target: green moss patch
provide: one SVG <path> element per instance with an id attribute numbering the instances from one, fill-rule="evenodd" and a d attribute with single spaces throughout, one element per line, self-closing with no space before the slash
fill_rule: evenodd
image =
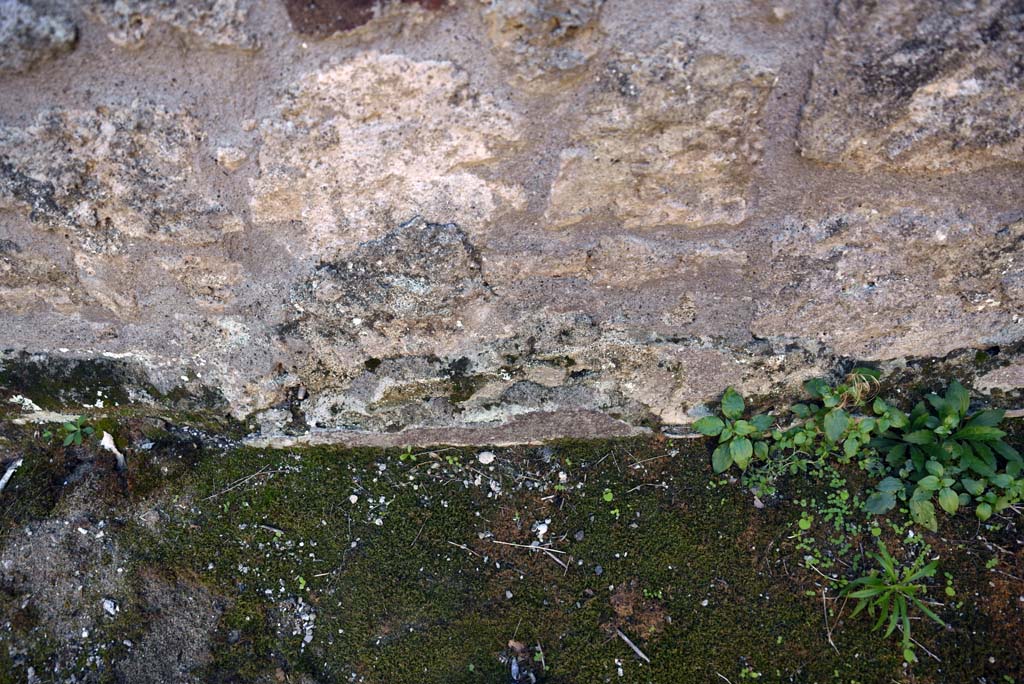
<path id="1" fill-rule="evenodd" d="M 134 531 L 140 563 L 189 573 L 229 602 L 214 639 L 213 658 L 203 676 L 212 681 L 253 681 L 269 671 L 308 675 L 321 681 L 412 682 L 499 681 L 507 667 L 502 661 L 513 638 L 544 656 L 535 668 L 549 682 L 618 680 L 659 682 L 714 681 L 719 673 L 734 682 L 760 674 L 763 681 L 870 682 L 901 678 L 901 660 L 889 641 L 869 631 L 870 621 L 834 613 L 827 629 L 820 588 L 792 551 L 797 506 L 756 509 L 736 485 L 714 486 L 704 444 L 643 441 L 573 442 L 495 451 L 495 461 L 484 465 L 474 449 L 436 449 L 410 457 L 398 451 L 321 449 L 287 452 L 242 451 L 205 457 L 175 488 L 180 494 L 159 537 L 140 529 Z M 998 667 L 983 658 L 958 662 L 966 678 L 1021 665 L 1007 649 L 966 630 L 957 633 L 960 652 L 970 643 L 997 654 Z M 945 642 L 937 626 L 923 624 L 914 631 L 924 643 Z M 916 666 L 917 676 L 938 677 L 945 667 L 926 661 Z M 652 660 L 644 664 L 617 634 L 620 630 Z M 550 552 L 524 548 L 536 542 Z"/>

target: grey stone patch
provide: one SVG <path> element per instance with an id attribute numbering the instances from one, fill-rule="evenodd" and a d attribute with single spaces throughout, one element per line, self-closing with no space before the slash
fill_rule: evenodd
<path id="1" fill-rule="evenodd" d="M 145 581 L 140 597 L 141 603 L 140 610 L 149 617 L 146 633 L 134 644 L 126 658 L 116 665 L 117 673 L 122 680 L 144 684 L 185 684 L 199 681 L 200 669 L 210 660 L 210 639 L 222 611 L 216 599 L 203 587 L 178 581 L 174 584 L 151 578 Z"/>
<path id="2" fill-rule="evenodd" d="M 1024 300 L 1018 263 L 1024 250 L 1024 222 L 971 221 L 945 213 L 932 214 L 908 209 L 877 210 L 867 208 L 814 222 L 790 220 L 772 228 L 769 276 L 758 287 L 758 309 L 750 330 L 757 336 L 774 340 L 778 347 L 787 340 L 849 358 L 880 359 L 920 356 L 941 357 L 957 349 L 1009 344 L 1024 336 Z"/>
<path id="3" fill-rule="evenodd" d="M 0 0 L 0 73 L 7 72 L 17 73 L 27 71 L 38 63 L 74 49 L 77 38 L 77 28 L 71 19 L 58 9 L 49 10 L 44 2 L 25 3 L 20 0 Z"/>
<path id="4" fill-rule="evenodd" d="M 69 482 L 84 480 L 50 517 L 11 530 L 7 535 L 0 556 L 0 587 L 6 592 L 17 596 L 22 609 L 29 608 L 38 616 L 47 633 L 64 646 L 59 655 L 68 661 L 55 664 L 59 667 L 74 667 L 76 656 L 87 653 L 95 644 L 98 632 L 108 618 L 104 614 L 103 599 L 114 600 L 123 606 L 130 594 L 127 579 L 127 554 L 116 541 L 114 520 L 96 515 L 97 505 L 91 500 L 98 495 L 89 479 L 90 464 L 84 461 L 68 478 Z"/>
<path id="5" fill-rule="evenodd" d="M 86 8 L 110 29 L 107 35 L 110 41 L 121 47 L 137 48 L 142 46 L 155 25 L 165 24 L 196 40 L 202 45 L 253 50 L 259 48 L 259 41 L 247 22 L 247 16 L 250 10 L 251 0 L 190 0 L 186 2 L 171 0 L 90 0 Z"/>
<path id="6" fill-rule="evenodd" d="M 414 218 L 377 239 L 364 243 L 350 254 L 317 266 L 311 276 L 293 297 L 293 302 L 302 308 L 307 315 L 302 317 L 316 328 L 316 336 L 358 339 L 364 330 L 379 331 L 386 335 L 405 331 L 390 331 L 392 324 L 411 329 L 424 325 L 453 324 L 460 305 L 468 300 L 490 296 L 482 279 L 480 258 L 464 230 L 454 224 L 437 224 Z"/>
<path id="7" fill-rule="evenodd" d="M 1011 0 L 985 2 L 913 0 L 906 2 L 867 3 L 851 0 L 842 0 L 814 78 L 800 124 L 799 145 L 804 155 L 823 162 L 870 168 L 878 165 L 906 171 L 962 171 L 1008 162 L 1024 162 L 1024 6 Z"/>
<path id="8" fill-rule="evenodd" d="M 54 278 L 48 277 L 38 239 L 33 249 L 17 256 L 23 263 L 9 269 L 36 275 L 12 284 L 10 298 L 21 307 L 44 305 L 64 310 L 89 304 L 129 320 L 137 318 L 157 286 L 180 288 L 206 310 L 219 311 L 236 296 L 231 287 L 242 279 L 239 264 L 212 253 L 192 253 L 187 249 L 215 244 L 223 235 L 240 231 L 243 221 L 221 202 L 197 167 L 194 158 L 204 150 L 205 137 L 196 120 L 186 112 L 136 102 L 129 106 L 86 109 L 52 109 L 39 113 L 29 126 L 0 126 L 0 210 L 10 209 L 18 216 L 11 222 L 26 236 L 33 234 L 32 223 L 48 228 L 57 243 L 72 244 L 71 254 L 63 253 L 61 268 L 55 279 L 72 285 L 55 292 Z M 159 260 L 138 257 L 148 247 L 174 244 L 174 250 Z"/>
<path id="9" fill-rule="evenodd" d="M 72 230 L 85 251 L 92 254 L 115 254 L 122 251 L 127 237 L 146 237 L 208 242 L 233 227 L 225 207 L 204 195 L 201 181 L 196 178 L 191 159 L 198 151 L 205 137 L 196 120 L 187 113 L 136 102 L 128 107 L 99 107 L 81 110 L 56 108 L 40 113 L 30 127 L 0 126 L 0 202 L 27 206 L 31 218 L 56 229 Z"/>
<path id="10" fill-rule="evenodd" d="M 974 384 L 975 389 L 989 394 L 994 390 L 1009 392 L 1024 389 L 1024 363 L 1017 362 L 991 371 L 978 378 Z"/>

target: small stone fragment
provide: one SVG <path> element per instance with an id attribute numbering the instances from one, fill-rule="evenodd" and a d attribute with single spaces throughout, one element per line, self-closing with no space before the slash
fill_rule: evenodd
<path id="1" fill-rule="evenodd" d="M 219 147 L 216 152 L 217 164 L 229 171 L 234 171 L 241 167 L 247 159 L 248 156 L 246 152 L 236 147 Z"/>
<path id="2" fill-rule="evenodd" d="M 345 32 L 366 24 L 381 13 L 383 3 L 378 0 L 333 0 L 314 2 L 307 0 L 283 0 L 286 9 L 293 28 L 298 33 L 317 38 L 324 38 L 338 32 Z M 438 10 L 445 4 L 445 0 L 399 0 L 406 4 L 417 4 L 428 10 Z"/>
<path id="3" fill-rule="evenodd" d="M 569 77 L 580 71 L 600 48 L 599 35 L 599 15 L 605 0 L 507 0 L 500 2 L 487 2 L 483 14 L 490 38 L 500 59 L 513 69 L 517 84 L 536 89 L 562 84 Z"/>

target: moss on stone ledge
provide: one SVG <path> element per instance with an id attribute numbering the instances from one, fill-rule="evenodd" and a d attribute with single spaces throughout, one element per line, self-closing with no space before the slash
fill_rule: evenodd
<path id="1" fill-rule="evenodd" d="M 140 527 L 131 532 L 140 565 L 193 576 L 229 602 L 212 641 L 212 658 L 201 678 L 211 681 L 255 681 L 271 670 L 322 681 L 414 682 L 499 681 L 504 668 L 499 659 L 510 638 L 543 648 L 548 682 L 617 680 L 620 666 L 627 681 L 714 681 L 717 672 L 737 682 L 745 668 L 769 681 L 871 682 L 900 677 L 901 665 L 894 645 L 869 631 L 866 619 L 833 626 L 837 651 L 828 644 L 820 598 L 802 595 L 810 580 L 777 550 L 794 513 L 786 509 L 756 510 L 736 487 L 712 487 L 704 445 L 618 441 L 601 443 L 561 442 L 542 447 L 500 450 L 490 466 L 478 462 L 477 450 L 439 449 L 404 460 L 397 451 L 321 449 L 285 452 L 245 450 L 205 458 L 173 488 L 178 504 L 168 507 L 169 521 L 156 536 Z M 549 526 L 545 538 L 567 569 L 550 556 L 496 541 L 530 545 L 539 522 Z M 616 627 L 632 638 L 653 662 L 644 665 L 615 634 Z M 964 635 L 959 649 L 994 651 L 977 636 Z M 983 660 L 966 660 L 965 676 L 992 672 Z M 927 661 L 916 668 L 920 677 L 936 675 Z M 936 630 L 922 624 L 919 639 L 934 638 Z M 1010 653 L 996 653 L 1003 667 Z"/>
<path id="2" fill-rule="evenodd" d="M 967 604 L 946 608 L 954 633 L 925 622 L 914 625 L 915 637 L 944 658 L 904 669 L 895 642 L 871 631 L 868 619 L 832 618 L 830 646 L 819 587 L 789 540 L 801 510 L 784 500 L 759 510 L 737 484 L 717 484 L 708 466 L 708 445 L 700 441 L 644 439 L 560 442 L 493 450 L 493 462 L 478 449 L 436 447 L 415 451 L 327 448 L 270 451 L 236 447 L 184 425 L 127 414 L 103 418 L 128 455 L 128 471 L 117 473 L 112 458 L 91 444 L 75 450 L 37 444 L 24 450 L 25 464 L 3 498 L 5 544 L 40 519 L 89 526 L 100 519 L 121 551 L 127 580 L 120 590 L 118 619 L 108 621 L 96 605 L 90 636 L 62 645 L 46 610 L 20 608 L 27 595 L 8 576 L 0 603 L 11 648 L 0 654 L 0 668 L 22 679 L 30 663 L 40 675 L 59 665 L 82 681 L 118 681 L 133 658 L 161 658 L 182 643 L 181 621 L 212 626 L 196 634 L 198 656 L 179 666 L 190 681 L 235 682 L 267 681 L 502 682 L 508 641 L 513 638 L 543 654 L 543 682 L 612 681 L 665 682 L 742 681 L 744 672 L 781 682 L 996 681 L 1021 671 L 1019 610 L 1011 586 L 986 572 L 976 543 L 965 551 L 934 541 Z M 1007 548 L 1015 531 L 1012 523 L 990 532 L 989 541 Z M 652 662 L 642 663 L 615 631 L 632 639 Z M 1020 552 L 1010 552 L 1006 572 L 1019 577 Z M 96 567 L 76 566 L 84 586 L 90 586 Z M 6 438 L 29 440 L 28 428 L 7 428 Z M 551 555 L 522 547 L 542 538 Z M 1009 625 L 1011 634 L 997 634 L 996 624 Z M 31 600 L 36 607 L 49 599 L 37 593 Z M 89 498 L 72 495 L 85 486 Z"/>

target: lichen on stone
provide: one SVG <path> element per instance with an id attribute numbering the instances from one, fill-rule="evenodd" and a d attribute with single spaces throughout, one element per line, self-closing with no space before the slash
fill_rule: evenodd
<path id="1" fill-rule="evenodd" d="M 40 113 L 31 126 L 0 126 L 0 203 L 28 206 L 33 218 L 50 228 L 69 231 L 85 252 L 92 254 L 118 254 L 130 237 L 200 244 L 216 240 L 223 230 L 232 228 L 231 216 L 224 207 L 206 195 L 195 168 L 195 158 L 206 136 L 189 113 L 137 102 L 128 107 L 102 106 L 91 109 L 56 108 Z"/>

